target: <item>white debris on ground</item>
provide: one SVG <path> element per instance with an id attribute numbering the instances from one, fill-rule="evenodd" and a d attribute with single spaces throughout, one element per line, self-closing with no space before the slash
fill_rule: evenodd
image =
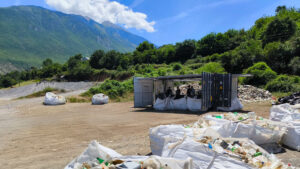
<path id="1" fill-rule="evenodd" d="M 80 155 L 68 164 L 64 169 L 142 169 L 140 168 L 151 169 L 193 169 L 193 162 L 191 158 L 186 158 L 185 160 L 172 158 L 168 158 L 156 156 L 123 156 L 115 151 L 100 144 L 96 141 L 92 141 L 88 146 L 88 148 Z"/>
<path id="2" fill-rule="evenodd" d="M 205 168 L 220 169 L 224 168 L 245 169 L 259 168 L 266 169 L 281 169 L 296 168 L 289 164 L 285 164 L 267 149 L 263 149 L 260 145 L 277 144 L 281 143 L 299 151 L 300 135 L 299 130 L 295 124 L 300 121 L 299 112 L 294 110 L 288 104 L 270 108 L 271 114 L 270 119 L 266 119 L 256 115 L 254 112 L 244 113 L 228 113 L 203 116 L 196 122 L 189 125 L 160 125 L 149 130 L 150 145 L 153 156 L 123 156 L 116 152 L 93 141 L 82 154 L 65 167 L 65 169 L 126 169 L 137 169 L 141 168 L 150 169 L 200 169 Z"/>
<path id="3" fill-rule="evenodd" d="M 243 102 L 255 102 L 268 101 L 272 99 L 272 95 L 269 91 L 259 88 L 249 85 L 239 85 L 238 88 L 238 95 L 239 99 Z"/>

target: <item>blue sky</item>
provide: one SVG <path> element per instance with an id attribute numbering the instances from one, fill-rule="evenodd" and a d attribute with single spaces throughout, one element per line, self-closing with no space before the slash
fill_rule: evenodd
<path id="1" fill-rule="evenodd" d="M 186 39 L 195 39 L 197 40 L 211 32 L 224 32 L 231 28 L 236 29 L 249 29 L 254 24 L 255 20 L 263 16 L 274 15 L 275 8 L 279 5 L 285 5 L 288 7 L 293 7 L 300 8 L 300 0 L 115 0 L 119 3 L 128 7 L 134 11 L 146 14 L 147 16 L 146 20 L 149 22 L 155 21 L 153 27 L 155 31 L 151 32 L 141 29 L 129 28 L 128 31 L 141 36 L 158 45 L 180 42 Z M 0 0 L 0 6 L 23 5 L 35 5 L 50 9 L 61 9 L 48 6 L 44 0 Z"/>

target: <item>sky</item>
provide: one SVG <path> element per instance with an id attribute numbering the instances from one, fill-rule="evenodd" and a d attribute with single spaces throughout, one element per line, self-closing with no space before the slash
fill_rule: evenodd
<path id="1" fill-rule="evenodd" d="M 229 29 L 249 29 L 259 17 L 274 15 L 276 7 L 280 5 L 285 5 L 288 7 L 300 8 L 300 0 L 0 0 L 0 7 L 5 7 L 15 5 L 34 5 L 43 7 L 48 9 L 60 11 L 66 13 L 82 15 L 91 18 L 100 23 L 107 21 L 120 25 L 126 30 L 143 37 L 158 46 L 179 42 L 188 39 L 193 39 L 197 40 L 209 33 L 214 32 L 225 32 Z"/>

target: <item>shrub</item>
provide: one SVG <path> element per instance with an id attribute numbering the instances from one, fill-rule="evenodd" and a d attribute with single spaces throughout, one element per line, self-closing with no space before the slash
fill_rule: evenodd
<path id="1" fill-rule="evenodd" d="M 290 62 L 289 66 L 291 69 L 293 73 L 293 74 L 298 75 L 300 75 L 300 57 L 294 57 Z"/>
<path id="2" fill-rule="evenodd" d="M 216 62 L 211 62 L 209 63 L 208 63 L 196 70 L 196 73 L 201 74 L 202 72 L 215 73 L 226 73 L 225 70 L 220 63 Z"/>
<path id="3" fill-rule="evenodd" d="M 175 63 L 173 66 L 173 71 L 176 71 L 182 69 L 182 65 L 179 63 Z"/>
<path id="4" fill-rule="evenodd" d="M 107 95 L 112 99 L 116 99 L 125 95 L 126 93 L 134 91 L 133 90 L 133 80 L 131 79 L 127 80 L 122 82 L 114 80 L 105 80 L 104 82 L 97 86 L 90 89 L 85 93 L 81 96 L 91 96 L 95 94 L 102 93 L 106 94 Z"/>
<path id="5" fill-rule="evenodd" d="M 264 62 L 258 62 L 244 71 L 245 74 L 251 74 L 254 76 L 245 78 L 242 80 L 243 84 L 249 84 L 255 86 L 263 86 L 267 84 L 270 81 L 276 78 L 277 74 Z"/>
<path id="6" fill-rule="evenodd" d="M 272 92 L 296 92 L 300 90 L 300 84 L 299 79 L 300 77 L 292 77 L 285 75 L 280 75 L 275 79 L 274 79 L 266 84 L 266 89 Z"/>

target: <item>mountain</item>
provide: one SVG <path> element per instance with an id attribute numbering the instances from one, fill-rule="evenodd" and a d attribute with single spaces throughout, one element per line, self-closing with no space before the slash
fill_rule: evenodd
<path id="1" fill-rule="evenodd" d="M 12 67 L 25 68 L 32 66 L 39 66 L 44 59 L 49 58 L 58 62 L 64 62 L 71 56 L 80 53 L 84 55 L 89 55 L 94 51 L 98 49 L 102 49 L 106 51 L 111 50 L 116 50 L 122 52 L 129 52 L 134 50 L 138 44 L 147 40 L 143 38 L 128 32 L 122 28 L 109 22 L 105 22 L 100 24 L 91 19 L 76 15 L 71 15 L 35 6 L 14 6 L 12 7 L 0 8 L 0 65 L 11 65 L 9 66 L 1 66 L 0 70 Z"/>

